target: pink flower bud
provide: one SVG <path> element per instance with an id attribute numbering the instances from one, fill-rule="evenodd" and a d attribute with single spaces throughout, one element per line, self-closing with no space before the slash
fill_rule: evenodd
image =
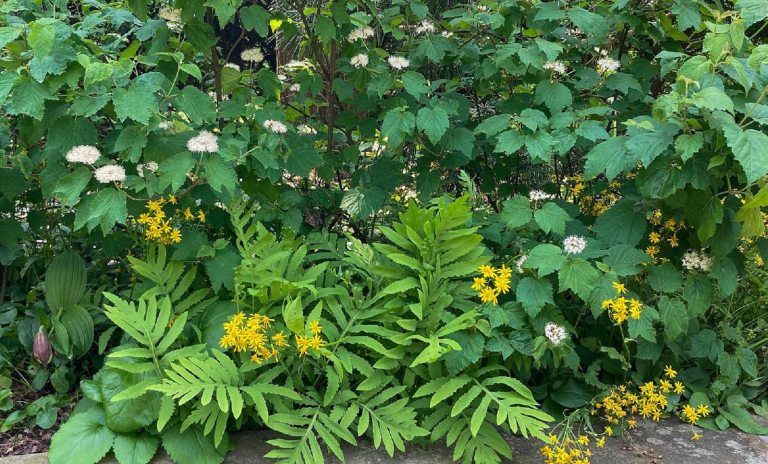
<path id="1" fill-rule="evenodd" d="M 47 335 L 44 331 L 40 330 L 34 337 L 32 352 L 34 358 L 44 366 L 48 365 L 52 359 L 53 355 L 52 346 Z"/>

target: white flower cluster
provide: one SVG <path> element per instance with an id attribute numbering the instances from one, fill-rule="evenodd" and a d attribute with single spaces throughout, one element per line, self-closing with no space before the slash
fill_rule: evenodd
<path id="1" fill-rule="evenodd" d="M 182 20 L 181 15 L 181 10 L 179 9 L 169 7 L 165 7 L 161 8 L 158 14 L 160 18 L 165 20 L 169 29 L 175 32 L 180 32 L 182 28 L 181 25 Z"/>
<path id="2" fill-rule="evenodd" d="M 709 271 L 713 263 L 711 257 L 702 251 L 698 252 L 694 250 L 690 250 L 683 254 L 682 265 L 688 270 L 694 270 Z"/>
<path id="3" fill-rule="evenodd" d="M 351 32 L 348 37 L 348 42 L 352 43 L 358 40 L 364 40 L 372 37 L 376 34 L 373 28 L 366 26 L 365 27 L 359 28 Z"/>
<path id="4" fill-rule="evenodd" d="M 563 241 L 563 250 L 568 254 L 577 254 L 582 252 L 586 248 L 587 242 L 585 238 L 581 236 L 576 235 L 572 235 L 567 237 Z"/>
<path id="5" fill-rule="evenodd" d="M 317 130 L 312 127 L 305 124 L 300 124 L 302 125 L 297 126 L 297 129 L 300 134 L 308 135 L 312 135 L 317 134 Z"/>
<path id="6" fill-rule="evenodd" d="M 158 163 L 154 161 L 151 161 L 147 163 L 138 164 L 136 167 L 137 173 L 140 177 L 144 178 L 145 174 L 145 171 L 149 171 L 153 173 L 156 173 L 159 167 Z"/>
<path id="7" fill-rule="evenodd" d="M 612 58 L 606 56 L 601 58 L 597 62 L 597 68 L 598 72 L 602 74 L 606 74 L 617 71 L 620 67 L 620 62 Z"/>
<path id="8" fill-rule="evenodd" d="M 167 130 L 171 128 L 171 126 L 170 122 L 164 120 L 158 123 L 158 128 L 162 130 Z"/>
<path id="9" fill-rule="evenodd" d="M 397 56 L 389 56 L 388 61 L 389 65 L 394 68 L 400 70 L 407 68 L 410 64 L 409 60 L 403 57 Z"/>
<path id="10" fill-rule="evenodd" d="M 120 182 L 125 180 L 126 175 L 125 171 L 123 167 L 115 164 L 110 164 L 98 168 L 94 171 L 94 175 L 97 181 L 101 183 Z"/>
<path id="11" fill-rule="evenodd" d="M 289 91 L 298 93 L 299 92 L 301 91 L 301 85 L 298 83 L 294 83 L 289 87 Z"/>
<path id="12" fill-rule="evenodd" d="M 287 132 L 287 126 L 281 122 L 274 120 L 267 120 L 263 122 L 263 127 L 275 133 L 283 134 Z"/>
<path id="13" fill-rule="evenodd" d="M 357 68 L 361 68 L 366 67 L 369 63 L 369 57 L 365 53 L 361 53 L 354 56 L 350 59 L 350 63 L 353 67 Z"/>
<path id="14" fill-rule="evenodd" d="M 536 201 L 547 200 L 555 198 L 555 195 L 547 193 L 541 190 L 531 190 L 529 193 L 529 199 L 533 201 Z"/>
<path id="15" fill-rule="evenodd" d="M 209 131 L 203 130 L 198 135 L 191 138 L 187 141 L 187 149 L 192 152 L 199 153 L 216 153 L 219 149 L 217 137 Z"/>
<path id="16" fill-rule="evenodd" d="M 515 264 L 516 268 L 516 271 L 521 274 L 525 272 L 523 266 L 527 259 L 527 255 L 523 255 L 518 258 L 518 259 Z"/>
<path id="17" fill-rule="evenodd" d="M 258 63 L 264 60 L 264 55 L 262 51 L 258 48 L 252 48 L 243 51 L 240 56 L 243 61 L 247 61 L 255 63 Z"/>
<path id="18" fill-rule="evenodd" d="M 453 32 L 445 30 L 441 32 L 441 36 L 447 38 L 449 38 L 453 36 Z"/>
<path id="19" fill-rule="evenodd" d="M 553 322 L 548 322 L 545 326 L 544 333 L 547 338 L 552 344 L 556 346 L 563 342 L 567 338 L 567 333 L 566 329 L 562 326 Z"/>
<path id="20" fill-rule="evenodd" d="M 564 63 L 560 61 L 547 61 L 543 66 L 544 69 L 552 71 L 556 73 L 563 74 L 567 74 L 567 69 Z"/>
<path id="21" fill-rule="evenodd" d="M 291 71 L 296 71 L 300 69 L 305 69 L 312 68 L 313 64 L 307 60 L 290 60 L 289 62 L 282 66 L 282 68 Z"/>
<path id="22" fill-rule="evenodd" d="M 240 66 L 234 63 L 227 63 L 223 66 L 226 68 L 230 68 L 235 70 L 239 72 L 241 70 Z"/>
<path id="23" fill-rule="evenodd" d="M 416 34 L 431 34 L 436 32 L 436 27 L 431 21 L 425 20 L 418 25 L 413 29 Z"/>
<path id="24" fill-rule="evenodd" d="M 67 161 L 74 163 L 80 163 L 89 165 L 93 165 L 101 156 L 101 152 L 95 146 L 87 145 L 79 145 L 70 149 L 65 156 Z"/>

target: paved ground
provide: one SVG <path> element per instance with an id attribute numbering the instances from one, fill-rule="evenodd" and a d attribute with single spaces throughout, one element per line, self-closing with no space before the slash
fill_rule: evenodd
<path id="1" fill-rule="evenodd" d="M 723 432 L 702 431 L 704 438 L 697 442 L 691 442 L 690 426 L 674 420 L 667 420 L 660 423 L 641 422 L 633 432 L 632 441 L 625 441 L 619 438 L 609 439 L 604 449 L 593 449 L 592 464 L 768 464 L 768 436 L 749 435 L 733 429 Z M 348 464 L 371 464 L 393 462 L 399 464 L 442 464 L 451 462 L 451 452 L 444 447 L 434 447 L 427 450 L 416 447 L 410 448 L 406 454 L 396 455 L 396 459 L 390 459 L 383 450 L 378 452 L 370 444 L 362 443 L 360 447 L 345 450 Z M 227 457 L 226 464 L 266 464 L 274 461 L 261 457 L 268 451 L 267 435 L 256 432 L 234 434 L 235 449 Z M 515 454 L 512 463 L 527 464 L 541 464 L 543 460 L 538 452 L 539 444 L 512 436 L 509 440 Z M 48 464 L 44 454 L 0 458 L 0 464 Z M 171 464 L 170 460 L 162 454 L 153 460 L 153 464 Z M 115 464 L 114 460 L 107 459 L 103 464 Z"/>

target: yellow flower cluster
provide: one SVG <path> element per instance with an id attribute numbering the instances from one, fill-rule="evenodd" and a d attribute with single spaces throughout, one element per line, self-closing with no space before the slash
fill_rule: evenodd
<path id="1" fill-rule="evenodd" d="M 625 385 L 612 389 L 607 396 L 595 404 L 592 414 L 597 415 L 601 410 L 604 419 L 611 425 L 624 425 L 629 429 L 635 428 L 638 416 L 658 422 L 669 404 L 667 395 L 682 395 L 685 391 L 684 385 L 676 379 L 678 373 L 670 366 L 665 366 L 663 378 L 645 383 L 635 390 Z M 689 404 L 684 406 L 681 411 L 681 415 L 684 420 L 695 425 L 701 417 L 707 416 L 710 412 L 708 406 L 700 405 L 695 408 Z M 609 424 L 605 431 L 608 436 L 613 435 L 613 430 Z M 694 432 L 692 439 L 697 440 L 701 438 L 700 434 Z"/>
<path id="2" fill-rule="evenodd" d="M 583 176 L 578 175 L 565 178 L 565 190 L 567 191 L 562 192 L 564 198 L 569 198 L 570 201 L 579 206 L 580 210 L 587 214 L 598 216 L 602 214 L 622 197 L 617 193 L 622 184 L 616 180 L 609 183 L 608 188 L 597 192 L 586 193 L 587 188 Z"/>
<path id="3" fill-rule="evenodd" d="M 611 284 L 618 294 L 614 299 L 607 299 L 602 302 L 601 307 L 609 311 L 609 315 L 615 324 L 619 325 L 631 318 L 636 320 L 640 319 L 642 312 L 642 303 L 638 300 L 634 298 L 627 298 L 623 296 L 627 291 L 624 284 L 617 282 Z"/>
<path id="4" fill-rule="evenodd" d="M 483 277 L 475 277 L 471 288 L 475 290 L 483 303 L 489 303 L 498 304 L 498 295 L 505 294 L 510 291 L 510 281 L 512 274 L 512 270 L 504 265 L 498 268 L 488 265 L 481 265 L 478 270 Z"/>
<path id="5" fill-rule="evenodd" d="M 309 326 L 309 329 L 312 334 L 312 337 L 307 337 L 300 335 L 296 335 L 295 340 L 297 349 L 300 356 L 305 356 L 310 349 L 318 350 L 324 346 L 325 346 L 325 342 L 320 337 L 322 332 L 322 328 L 318 321 L 312 321 Z"/>
<path id="6" fill-rule="evenodd" d="M 590 442 L 590 438 L 584 434 L 574 438 L 566 437 L 561 440 L 555 435 L 549 435 L 550 445 L 540 448 L 540 453 L 545 457 L 545 464 L 590 464 L 591 451 L 589 448 Z M 604 447 L 605 439 L 601 437 L 595 441 L 598 448 Z"/>
<path id="7" fill-rule="evenodd" d="M 242 311 L 233 316 L 224 325 L 225 334 L 218 342 L 223 349 L 232 349 L 236 352 L 251 352 L 251 361 L 260 364 L 273 358 L 276 362 L 280 353 L 280 348 L 288 347 L 288 337 L 281 331 L 271 330 L 273 319 L 257 314 L 246 316 Z M 312 321 L 307 329 L 313 334 L 310 338 L 299 335 L 295 336 L 296 350 L 300 356 L 306 355 L 310 349 L 318 350 L 326 345 L 320 336 L 322 332 L 322 327 L 318 321 Z"/>
<path id="8" fill-rule="evenodd" d="M 287 346 L 287 339 L 283 332 L 279 331 L 269 336 L 273 321 L 270 317 L 253 314 L 248 317 L 242 312 L 238 312 L 224 324 L 225 335 L 218 342 L 223 349 L 232 349 L 236 352 L 242 352 L 251 351 L 251 361 L 261 364 L 271 358 L 278 359 L 279 349 Z"/>
<path id="9" fill-rule="evenodd" d="M 134 222 L 144 226 L 144 235 L 146 239 L 156 241 L 166 245 L 171 244 L 180 243 L 182 239 L 182 234 L 178 226 L 179 219 L 182 215 L 180 210 L 176 209 L 175 213 L 170 217 L 163 208 L 169 205 L 177 205 L 178 201 L 175 196 L 171 195 L 167 197 L 161 197 L 155 200 L 149 200 L 146 205 L 147 212 L 141 214 Z M 191 209 L 187 207 L 183 214 L 184 221 L 197 221 L 201 223 L 205 222 L 206 218 L 204 211 L 200 211 L 196 214 L 192 213 Z"/>
<path id="10" fill-rule="evenodd" d="M 671 218 L 665 220 L 661 211 L 657 209 L 649 216 L 648 221 L 651 225 L 656 226 L 656 230 L 650 232 L 648 238 L 650 244 L 644 251 L 655 260 L 660 252 L 660 248 L 663 243 L 668 244 L 672 249 L 680 245 L 677 236 L 678 231 L 685 228 L 685 222 L 682 220 L 678 220 Z"/>

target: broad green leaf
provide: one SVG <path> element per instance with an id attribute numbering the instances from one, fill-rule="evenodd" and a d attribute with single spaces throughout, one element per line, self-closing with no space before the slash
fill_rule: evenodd
<path id="1" fill-rule="evenodd" d="M 555 245 L 549 244 L 541 244 L 532 249 L 528 255 L 523 268 L 532 269 L 538 269 L 538 276 L 544 276 L 560 269 L 566 259 L 561 248 Z"/>
<path id="2" fill-rule="evenodd" d="M 99 406 L 93 406 L 84 412 L 74 414 L 67 419 L 53 436 L 47 458 L 50 464 L 69 464 L 74 462 L 89 463 L 96 463 L 106 456 L 112 447 L 115 434 L 106 426 L 103 411 Z"/>
<path id="3" fill-rule="evenodd" d="M 658 303 L 660 321 L 664 324 L 665 331 L 664 332 L 666 339 L 672 341 L 681 335 L 686 333 L 688 329 L 689 317 L 685 306 L 682 301 L 675 299 L 670 299 L 666 296 L 662 296 Z"/>
<path id="4" fill-rule="evenodd" d="M 595 146 L 586 156 L 586 162 L 584 168 L 584 177 L 590 180 L 600 174 L 604 173 L 609 180 L 613 180 L 620 174 L 631 167 L 635 164 L 634 159 L 628 156 L 626 145 L 627 137 L 623 136 L 613 138 L 609 139 Z"/>
<path id="5" fill-rule="evenodd" d="M 147 464 L 153 457 L 158 447 L 160 441 L 158 437 L 145 433 L 134 433 L 130 434 L 117 434 L 113 443 L 115 457 L 120 464 Z"/>
<path id="6" fill-rule="evenodd" d="M 609 210 L 598 217 L 592 229 L 603 242 L 608 245 L 620 244 L 637 245 L 645 235 L 647 225 L 645 216 L 642 211 L 635 211 L 635 202 L 625 197 L 612 206 Z"/>
<path id="7" fill-rule="evenodd" d="M 559 293 L 569 289 L 581 298 L 586 301 L 596 284 L 600 275 L 599 271 L 593 267 L 590 263 L 583 259 L 579 258 L 566 260 L 560 269 L 558 274 L 559 278 Z"/>
<path id="8" fill-rule="evenodd" d="M 735 157 L 743 167 L 748 181 L 753 182 L 768 174 L 768 135 L 753 129 L 748 129 L 741 132 L 735 139 L 727 137 L 728 144 L 733 152 Z"/>
<path id="9" fill-rule="evenodd" d="M 541 229 L 546 233 L 550 233 L 551 232 L 557 235 L 563 235 L 565 232 L 565 224 L 571 219 L 567 212 L 553 202 L 547 202 L 539 209 L 534 212 L 534 219 Z"/>
<path id="10" fill-rule="evenodd" d="M 398 146 L 403 142 L 406 135 L 412 135 L 416 124 L 416 117 L 410 112 L 401 108 L 396 108 L 387 112 L 384 116 L 381 129 L 382 135 L 388 138 L 388 142 L 394 147 Z"/>
<path id="11" fill-rule="evenodd" d="M 535 318 L 547 303 L 554 305 L 552 284 L 546 279 L 539 279 L 531 277 L 524 277 L 519 283 L 515 292 L 517 301 L 521 302 L 525 310 L 531 318 Z"/>
<path id="12" fill-rule="evenodd" d="M 419 129 L 426 134 L 430 141 L 434 144 L 438 142 L 449 127 L 449 120 L 447 112 L 443 109 L 439 107 L 433 108 L 421 108 L 418 113 L 416 121 Z"/>
<path id="13" fill-rule="evenodd" d="M 498 216 L 499 221 L 507 227 L 512 229 L 521 227 L 529 223 L 532 218 L 532 212 L 528 198 L 520 196 L 516 196 L 504 202 L 502 210 Z"/>
<path id="14" fill-rule="evenodd" d="M 553 114 L 560 112 L 563 108 L 571 106 L 573 102 L 573 98 L 570 89 L 560 82 L 555 82 L 546 80 L 539 83 L 536 87 L 534 101 L 537 103 L 543 103 L 550 111 Z"/>
<path id="15" fill-rule="evenodd" d="M 176 103 L 179 110 L 184 112 L 189 117 L 192 122 L 196 123 L 213 122 L 216 118 L 216 108 L 214 103 L 210 96 L 193 86 L 186 86 L 176 98 Z"/>

